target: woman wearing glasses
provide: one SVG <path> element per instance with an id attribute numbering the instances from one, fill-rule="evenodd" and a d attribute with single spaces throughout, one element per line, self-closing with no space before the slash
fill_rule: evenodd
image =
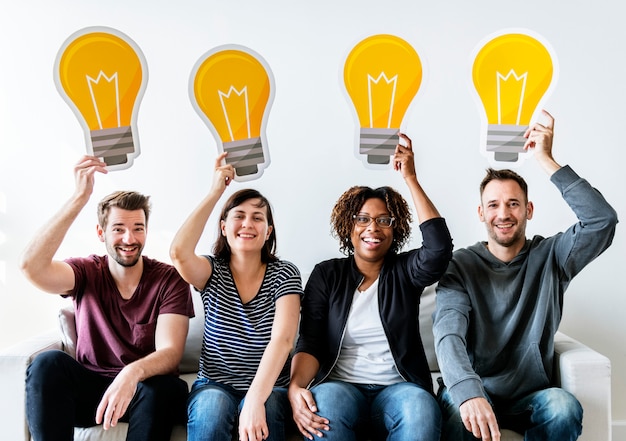
<path id="1" fill-rule="evenodd" d="M 407 203 L 400 194 L 391 188 L 352 187 L 342 195 L 333 208 L 331 219 L 334 234 L 340 241 L 340 250 L 348 257 L 324 261 L 315 266 L 307 283 L 301 313 L 300 335 L 292 365 L 289 395 L 295 422 L 306 439 L 323 436 L 327 440 L 439 440 L 441 419 L 440 411 L 433 394 L 431 378 L 419 331 L 418 315 L 420 295 L 425 287 L 437 281 L 444 272 L 452 254 L 452 241 L 445 222 L 418 182 L 410 138 L 400 133 L 406 146 L 398 145 L 393 158 L 394 169 L 401 173 L 410 191 L 424 242 L 420 248 L 404 252 L 399 252 L 410 237 L 412 217 Z"/>

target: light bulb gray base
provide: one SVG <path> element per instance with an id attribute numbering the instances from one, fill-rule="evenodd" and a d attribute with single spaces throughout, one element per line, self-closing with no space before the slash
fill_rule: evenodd
<path id="1" fill-rule="evenodd" d="M 244 176 L 256 174 L 258 171 L 258 164 L 264 163 L 264 158 L 262 144 L 260 136 L 248 139 L 222 143 L 224 151 L 228 153 L 225 160 L 227 164 L 232 164 L 235 169 L 237 176 Z"/>
<path id="2" fill-rule="evenodd" d="M 494 160 L 505 162 L 516 162 L 519 156 L 518 154 L 524 151 L 523 147 L 527 139 L 523 136 L 528 126 L 505 124 L 489 124 L 487 132 L 487 151 L 494 151 Z"/>
<path id="3" fill-rule="evenodd" d="M 94 156 L 102 158 L 108 166 L 123 164 L 128 163 L 128 155 L 135 152 L 133 140 L 132 129 L 129 125 L 124 127 L 95 130 L 90 131 L 90 134 Z"/>
<path id="4" fill-rule="evenodd" d="M 394 155 L 396 147 L 399 141 L 398 133 L 400 129 L 360 128 L 360 142 L 359 153 L 367 155 L 367 162 L 370 164 L 389 164 L 390 157 Z"/>

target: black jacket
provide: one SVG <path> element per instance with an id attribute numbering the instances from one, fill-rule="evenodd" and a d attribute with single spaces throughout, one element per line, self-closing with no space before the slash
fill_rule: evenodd
<path id="1" fill-rule="evenodd" d="M 415 383 L 432 392 L 432 381 L 419 330 L 419 300 L 424 287 L 437 282 L 444 272 L 452 255 L 452 240 L 444 219 L 436 218 L 423 222 L 420 226 L 423 240 L 421 248 L 398 254 L 388 253 L 379 276 L 379 309 L 383 327 L 398 371 L 405 380 Z M 320 362 L 320 369 L 310 386 L 321 383 L 332 370 L 338 357 L 354 293 L 363 277 L 357 268 L 353 256 L 345 258 L 330 259 L 316 265 L 308 280 L 302 305 L 300 333 L 295 352 L 304 352 L 312 355 Z"/>

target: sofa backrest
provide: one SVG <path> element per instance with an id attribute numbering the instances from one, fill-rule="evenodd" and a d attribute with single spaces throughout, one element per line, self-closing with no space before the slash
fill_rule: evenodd
<path id="1" fill-rule="evenodd" d="M 192 294 L 195 313 L 195 317 L 190 319 L 189 328 L 185 349 L 179 368 L 180 374 L 197 373 L 198 369 L 204 326 L 204 312 L 202 303 L 199 293 L 194 290 Z M 431 285 L 425 289 L 421 297 L 419 318 L 420 322 L 420 330 L 429 365 L 431 371 L 435 372 L 439 370 L 434 350 L 434 340 L 432 330 L 432 316 L 435 306 L 435 285 Z M 70 305 L 61 309 L 59 313 L 59 319 L 65 353 L 66 352 L 75 357 L 76 341 L 76 331 L 73 306 Z"/>
<path id="2" fill-rule="evenodd" d="M 199 293 L 193 290 L 192 293 L 195 316 L 189 320 L 189 331 L 187 336 L 184 354 L 180 364 L 179 371 L 182 373 L 197 373 L 199 368 L 199 360 L 202 343 L 204 327 L 204 310 L 201 298 Z"/>

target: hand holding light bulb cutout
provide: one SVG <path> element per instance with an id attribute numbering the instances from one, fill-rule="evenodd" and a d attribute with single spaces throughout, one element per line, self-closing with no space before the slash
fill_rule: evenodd
<path id="1" fill-rule="evenodd" d="M 213 133 L 218 143 L 218 153 L 227 152 L 226 163 L 232 164 L 235 169 L 235 180 L 244 181 L 259 178 L 270 162 L 269 153 L 267 148 L 266 131 L 267 120 L 274 95 L 274 78 L 265 60 L 249 48 L 235 45 L 216 47 L 201 57 L 192 70 L 189 87 L 190 97 L 194 108 Z"/>
<path id="2" fill-rule="evenodd" d="M 147 84 L 147 63 L 139 47 L 126 35 L 114 29 L 102 27 L 84 28 L 75 33 L 66 40 L 57 55 L 54 72 L 56 85 L 59 92 L 75 113 L 84 128 L 88 154 L 102 158 L 110 170 L 129 168 L 134 160 L 140 153 L 136 124 L 139 105 Z"/>
<path id="3" fill-rule="evenodd" d="M 477 50 L 472 68 L 472 80 L 476 92 L 484 109 L 483 120 L 486 129 L 483 133 L 483 145 L 486 152 L 493 152 L 493 159 L 497 162 L 517 162 L 520 158 L 519 153 L 524 152 L 525 139 L 524 134 L 535 114 L 541 108 L 540 103 L 547 97 L 549 89 L 555 82 L 557 68 L 555 58 L 545 43 L 525 32 L 506 32 L 490 39 Z"/>
<path id="4" fill-rule="evenodd" d="M 348 55 L 344 67 L 343 78 L 346 89 L 350 97 L 360 125 L 358 156 L 367 155 L 367 165 L 388 165 L 399 141 L 398 135 L 406 112 L 417 93 L 422 82 L 423 72 L 421 60 L 414 48 L 401 38 L 391 35 L 382 34 L 368 37 L 357 44 Z"/>

